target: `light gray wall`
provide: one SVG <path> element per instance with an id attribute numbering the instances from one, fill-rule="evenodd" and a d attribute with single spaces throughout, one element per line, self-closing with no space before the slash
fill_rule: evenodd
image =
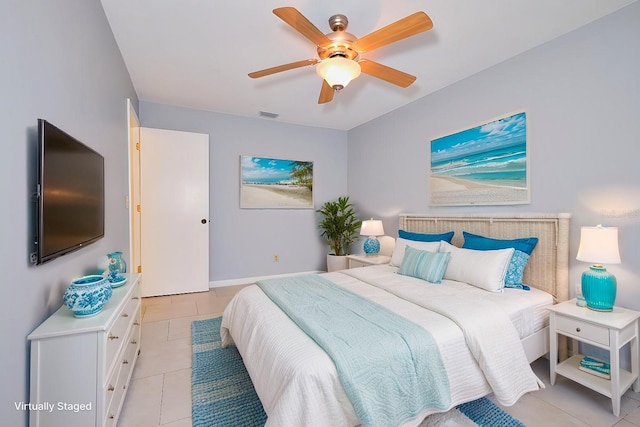
<path id="1" fill-rule="evenodd" d="M 59 0 L 0 1 L 0 112 L 0 143 L 2 147 L 0 158 L 0 172 L 2 209 L 0 209 L 2 286 L 0 334 L 2 341 L 0 360 L 3 376 L 0 397 L 0 426 L 26 426 L 28 414 L 15 409 L 14 402 L 28 402 L 29 345 L 25 337 L 62 304 L 62 294 L 72 279 L 96 268 L 101 257 L 116 249 L 128 251 L 128 223 L 124 200 L 127 190 L 127 128 L 126 99 L 130 98 L 137 104 L 136 95 L 99 1 Z M 37 156 L 37 118 L 46 119 L 98 151 L 105 157 L 106 229 L 104 238 L 88 247 L 40 266 L 29 266 L 28 257 L 33 236 L 32 214 Z M 83 350 L 77 349 L 76 356 L 82 358 Z"/>
<path id="2" fill-rule="evenodd" d="M 589 265 L 575 260 L 579 240 L 580 226 L 601 224 L 619 227 L 622 264 L 607 266 L 618 278 L 618 304 L 640 310 L 640 169 L 638 162 L 640 151 L 640 134 L 637 129 L 640 108 L 640 3 L 634 3 L 620 11 L 460 82 L 350 131 L 348 175 L 349 193 L 366 214 L 384 219 L 385 231 L 393 236 L 397 229 L 397 214 L 403 212 L 572 212 L 570 280 L 572 285 L 580 283 L 580 274 Z M 495 118 L 524 110 L 528 118 L 532 200 L 528 205 L 477 207 L 430 207 L 428 182 L 430 139 L 459 131 Z M 372 173 L 372 164 L 378 168 Z"/>
<path id="3" fill-rule="evenodd" d="M 320 237 L 317 227 L 318 214 L 312 209 L 239 209 L 240 156 L 244 155 L 314 162 L 314 195 L 316 210 L 325 202 L 347 194 L 347 132 L 287 124 L 270 119 L 242 117 L 142 102 L 139 113 L 142 126 L 209 134 L 210 144 L 210 279 L 214 285 L 230 280 L 304 271 L 325 270 L 328 247 Z M 276 264 L 273 260 L 274 253 L 281 258 Z"/>

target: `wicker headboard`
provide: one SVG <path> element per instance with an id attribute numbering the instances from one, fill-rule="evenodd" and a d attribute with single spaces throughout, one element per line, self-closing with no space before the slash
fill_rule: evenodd
<path id="1" fill-rule="evenodd" d="M 408 231 L 427 233 L 440 233 L 455 230 L 452 244 L 460 247 L 463 243 L 462 231 L 499 239 L 509 239 L 533 236 L 538 237 L 539 241 L 531 256 L 524 273 L 524 283 L 545 291 L 555 296 L 557 303 L 569 299 L 569 276 L 568 272 L 569 254 L 569 226 L 571 215 L 566 213 L 554 214 L 527 214 L 476 214 L 442 215 L 400 214 L 399 228 Z"/>

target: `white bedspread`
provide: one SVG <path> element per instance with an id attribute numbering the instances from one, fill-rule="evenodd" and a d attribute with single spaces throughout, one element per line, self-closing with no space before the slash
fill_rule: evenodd
<path id="1" fill-rule="evenodd" d="M 242 355 L 257 392 L 268 416 L 267 426 L 354 426 L 359 422 L 343 389 L 332 361 L 320 347 L 305 334 L 256 286 L 250 286 L 238 293 L 230 303 L 224 313 L 221 331 L 224 346 L 235 343 Z M 450 382 L 452 406 L 484 396 L 492 391 L 490 384 L 498 385 L 497 395 L 506 404 L 513 404 L 524 393 L 538 388 L 530 376 L 523 381 L 509 382 L 507 376 L 513 375 L 514 367 L 509 356 L 509 350 L 498 350 L 504 357 L 481 359 L 496 349 L 485 349 L 486 345 L 471 339 L 472 352 L 469 348 L 463 332 L 456 322 L 441 314 L 399 297 L 383 289 L 389 287 L 406 298 L 429 305 L 428 301 L 434 299 L 454 301 L 468 291 L 474 298 L 475 288 L 456 282 L 444 282 L 439 285 L 432 285 L 420 280 L 395 274 L 395 269 L 387 266 L 363 268 L 325 274 L 327 278 L 351 291 L 369 298 L 429 330 L 438 344 Z M 459 305 L 451 304 L 454 308 L 453 317 L 468 316 L 482 317 L 483 313 L 476 310 L 462 315 Z M 425 412 L 404 425 L 418 425 L 429 412 Z M 517 368 L 523 378 L 527 377 L 527 366 Z M 481 326 L 475 333 L 490 335 L 497 331 L 483 331 Z M 496 316 L 500 306 L 494 304 L 492 316 Z M 513 329 L 507 314 L 502 312 L 507 324 Z M 489 373 L 490 382 L 481 369 L 481 364 Z M 481 356 L 480 364 L 476 360 L 474 353 Z M 519 340 L 514 346 L 522 352 Z M 499 298 L 500 294 L 492 294 L 493 299 Z"/>

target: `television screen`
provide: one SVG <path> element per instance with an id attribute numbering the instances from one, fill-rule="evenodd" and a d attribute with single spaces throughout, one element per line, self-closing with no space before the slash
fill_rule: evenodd
<path id="1" fill-rule="evenodd" d="M 36 241 L 37 251 L 37 264 L 43 263 L 92 243 L 104 236 L 104 158 L 98 153 L 43 119 L 38 119 L 39 148 L 38 205 L 38 221 Z"/>

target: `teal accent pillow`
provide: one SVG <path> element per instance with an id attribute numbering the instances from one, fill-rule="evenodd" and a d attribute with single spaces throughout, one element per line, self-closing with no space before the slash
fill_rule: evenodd
<path id="1" fill-rule="evenodd" d="M 416 249 L 410 246 L 406 246 L 405 253 L 402 262 L 398 271 L 399 274 L 417 278 L 433 283 L 441 283 L 443 277 L 451 255 L 449 252 L 432 252 Z"/>
<path id="2" fill-rule="evenodd" d="M 430 242 L 434 242 L 445 241 L 450 244 L 454 235 L 454 231 L 438 234 L 428 234 L 422 233 L 410 232 L 403 230 L 398 230 L 399 237 L 409 240 L 415 241 Z"/>
<path id="3" fill-rule="evenodd" d="M 522 284 L 524 270 L 530 256 L 538 242 L 538 237 L 530 237 L 507 240 L 503 239 L 496 239 L 483 236 L 477 235 L 463 231 L 464 243 L 463 248 L 479 250 L 489 250 L 514 248 L 514 253 L 510 261 L 505 278 L 505 287 L 524 289 L 529 291 L 529 287 Z"/>

